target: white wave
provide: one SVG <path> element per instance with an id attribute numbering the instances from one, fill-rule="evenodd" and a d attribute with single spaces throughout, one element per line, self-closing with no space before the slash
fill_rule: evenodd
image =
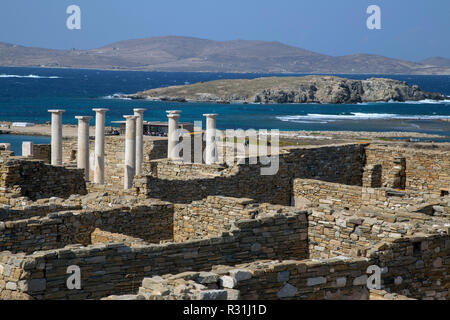
<path id="1" fill-rule="evenodd" d="M 437 100 L 425 99 L 426 100 L 414 101 L 407 101 L 404 103 L 413 104 L 450 104 L 450 99 L 441 100 Z"/>
<path id="2" fill-rule="evenodd" d="M 117 99 L 128 100 L 132 100 L 132 99 L 128 97 L 127 98 L 125 94 L 121 93 L 115 93 L 111 95 L 108 95 L 101 98 L 106 99 Z"/>
<path id="3" fill-rule="evenodd" d="M 40 79 L 58 79 L 62 78 L 58 76 L 40 76 L 32 74 L 26 75 L 18 75 L 4 74 L 0 74 L 0 78 L 23 78 Z"/>
<path id="4" fill-rule="evenodd" d="M 450 119 L 450 116 L 444 115 L 405 115 L 382 113 L 365 113 L 355 112 L 348 114 L 333 115 L 327 114 L 313 114 L 301 115 L 285 116 L 281 116 L 275 117 L 279 120 L 287 122 L 304 123 L 324 123 L 341 120 L 361 120 L 384 119 L 389 119 L 412 120 L 422 120 L 445 119 Z"/>
<path id="5" fill-rule="evenodd" d="M 403 104 L 450 104 L 450 99 L 438 100 L 426 99 L 424 100 L 414 101 L 410 101 L 410 100 L 402 102 L 398 101 L 390 100 L 387 102 L 383 101 L 373 102 L 367 102 L 357 103 L 357 105 L 372 105 L 388 103 Z"/>

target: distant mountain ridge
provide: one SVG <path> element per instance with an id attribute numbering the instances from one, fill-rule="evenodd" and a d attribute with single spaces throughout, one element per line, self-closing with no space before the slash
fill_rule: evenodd
<path id="1" fill-rule="evenodd" d="M 433 57 L 422 61 L 422 63 L 432 65 L 441 67 L 445 67 L 450 68 L 450 59 L 441 57 Z"/>
<path id="2" fill-rule="evenodd" d="M 209 72 L 250 73 L 328 73 L 399 74 L 450 74 L 450 59 L 438 57 L 428 59 L 419 63 L 389 58 L 377 55 L 365 54 L 357 54 L 335 57 L 314 52 L 276 42 L 245 40 L 217 41 L 188 37 L 168 36 L 121 41 L 100 48 L 89 50 L 58 50 L 26 47 L 5 43 L 0 43 L 0 66 L 7 66 L 111 69 L 118 70 Z"/>

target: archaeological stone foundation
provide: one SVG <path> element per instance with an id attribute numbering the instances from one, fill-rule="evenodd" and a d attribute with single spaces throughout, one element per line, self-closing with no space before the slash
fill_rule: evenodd
<path id="1" fill-rule="evenodd" d="M 136 299 L 140 300 L 291 299 L 387 299 L 391 300 L 420 299 L 446 300 L 450 298 L 450 152 L 444 148 L 427 149 L 416 146 L 407 147 L 396 144 L 351 144 L 299 147 L 279 150 L 279 171 L 275 175 L 261 176 L 261 164 L 255 164 L 248 158 L 241 163 L 216 163 L 211 155 L 202 163 L 183 163 L 173 152 L 173 144 L 177 137 L 169 134 L 169 139 L 134 139 L 134 159 L 139 167 L 138 174 L 130 178 L 131 187 L 124 188 L 126 170 L 126 149 L 125 136 L 83 137 L 83 149 L 79 149 L 79 139 L 62 137 L 55 147 L 61 149 L 61 162 L 52 156 L 51 146 L 35 145 L 26 157 L 17 157 L 5 147 L 0 152 L 0 299 Z M 380 288 L 367 287 L 371 265 L 382 270 Z M 69 288 L 67 282 L 71 265 L 80 269 L 80 289 Z M 172 127 L 176 127 L 180 114 L 175 111 L 167 113 Z M 98 121 L 104 121 L 105 110 L 97 110 Z M 219 148 L 207 141 L 203 148 Z M 212 127 L 216 115 L 208 115 Z M 99 165 L 105 169 L 102 174 L 96 173 Z M 78 162 L 79 150 L 83 150 L 82 161 Z M 142 141 L 142 150 L 136 146 L 136 141 Z"/>

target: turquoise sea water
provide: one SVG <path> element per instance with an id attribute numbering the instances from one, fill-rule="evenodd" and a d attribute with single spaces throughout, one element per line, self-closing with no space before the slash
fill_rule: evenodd
<path id="1" fill-rule="evenodd" d="M 450 123 L 436 120 L 440 118 L 450 118 L 450 98 L 442 102 L 429 101 L 398 103 L 370 103 L 351 105 L 305 104 L 291 105 L 229 104 L 157 102 L 117 99 L 112 98 L 113 94 L 134 93 L 142 90 L 164 86 L 185 84 L 220 79 L 253 78 L 273 75 L 261 74 L 184 73 L 135 72 L 30 68 L 1 68 L 0 69 L 0 120 L 42 123 L 51 120 L 47 109 L 60 108 L 67 110 L 63 117 L 63 123 L 76 123 L 75 115 L 93 115 L 92 107 L 105 107 L 111 109 L 107 114 L 107 123 L 116 120 L 123 120 L 123 115 L 132 113 L 132 109 L 139 107 L 147 108 L 145 121 L 166 120 L 165 109 L 182 109 L 181 121 L 203 120 L 202 113 L 220 113 L 216 123 L 219 128 L 302 130 L 345 130 L 368 131 L 409 131 L 440 134 L 450 136 Z M 387 77 L 419 85 L 423 90 L 440 92 L 450 97 L 450 76 L 435 76 L 381 75 L 375 77 Z M 364 79 L 373 76 L 361 75 L 340 75 L 355 79 Z"/>

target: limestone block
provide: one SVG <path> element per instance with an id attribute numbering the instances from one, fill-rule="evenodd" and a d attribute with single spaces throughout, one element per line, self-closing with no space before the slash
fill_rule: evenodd
<path id="1" fill-rule="evenodd" d="M 229 276 L 223 276 L 221 277 L 220 278 L 220 285 L 225 288 L 230 288 L 230 289 L 234 288 L 237 284 L 237 282 L 236 278 Z"/>
<path id="2" fill-rule="evenodd" d="M 233 270 L 229 270 L 229 274 L 237 280 L 238 282 L 241 281 L 247 280 L 252 278 L 252 274 L 248 270 L 242 269 L 231 269 Z"/>

